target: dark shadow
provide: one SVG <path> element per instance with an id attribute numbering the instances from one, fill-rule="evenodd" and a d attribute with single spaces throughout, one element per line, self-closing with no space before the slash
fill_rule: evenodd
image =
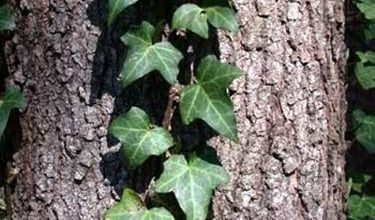
<path id="1" fill-rule="evenodd" d="M 132 106 L 136 106 L 147 112 L 151 119 L 152 123 L 161 126 L 168 99 L 170 85 L 156 72 L 151 73 L 135 82 L 125 89 L 122 89 L 120 83 L 117 79 L 121 71 L 126 54 L 126 48 L 119 38 L 133 25 L 140 24 L 144 19 L 155 25 L 161 20 L 171 21 L 173 12 L 178 5 L 175 0 L 152 0 L 145 2 L 141 1 L 127 9 L 118 18 L 112 29 L 108 29 L 106 25 L 104 0 L 95 0 L 88 9 L 87 13 L 92 23 L 100 28 L 101 32 L 95 54 L 91 85 L 90 103 L 94 105 L 104 94 L 108 94 L 116 98 L 111 121 L 122 113 L 128 111 Z M 103 175 L 116 190 L 117 194 L 121 195 L 124 187 L 129 187 L 141 193 L 145 192 L 153 176 L 158 177 L 162 170 L 162 163 L 159 157 L 150 157 L 142 166 L 133 171 L 126 170 L 126 162 L 122 160 L 119 150 L 115 150 L 110 153 L 103 155 L 100 167 Z M 194 34 L 188 33 L 185 37 L 179 36 L 173 31 L 169 36 L 170 42 L 184 54 L 186 58 L 179 64 L 182 70 L 179 76 L 179 80 L 183 84 L 190 82 L 190 65 L 197 66 L 197 61 L 209 54 L 219 55 L 217 35 L 215 31 L 211 31 L 209 40 L 203 40 Z M 216 134 L 201 121 L 197 121 L 188 126 L 183 125 L 177 108 L 172 121 L 173 135 L 183 146 L 182 153 L 189 153 L 198 146 L 205 146 L 207 140 Z M 119 142 L 108 134 L 108 146 L 118 146 Z M 195 54 L 187 52 L 189 47 L 194 48 Z"/>

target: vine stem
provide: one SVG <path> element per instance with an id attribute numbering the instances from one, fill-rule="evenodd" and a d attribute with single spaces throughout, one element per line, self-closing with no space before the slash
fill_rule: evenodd
<path id="1" fill-rule="evenodd" d="M 169 90 L 169 94 L 168 103 L 166 109 L 164 113 L 163 123 L 162 123 L 164 128 L 168 129 L 170 132 L 171 128 L 171 123 L 176 107 L 176 105 L 179 101 L 180 96 L 181 92 L 181 86 L 179 83 L 175 83 L 175 84 L 171 86 Z"/>

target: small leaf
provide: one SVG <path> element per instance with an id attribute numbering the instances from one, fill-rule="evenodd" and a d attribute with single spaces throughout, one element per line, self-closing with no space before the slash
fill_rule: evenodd
<path id="1" fill-rule="evenodd" d="M 109 130 L 110 133 L 121 141 L 122 145 L 121 151 L 128 163 L 130 168 L 134 168 L 142 164 L 146 159 L 152 155 L 160 155 L 165 152 L 169 148 L 174 145 L 173 139 L 167 130 L 161 127 L 151 128 L 151 124 L 148 116 L 144 111 L 136 107 L 132 107 L 128 112 L 120 116 L 111 123 Z"/>
<path id="2" fill-rule="evenodd" d="M 224 64 L 217 60 L 215 56 L 208 56 L 203 59 L 198 68 L 197 72 L 197 84 L 185 87 L 182 91 L 180 106 L 180 110 L 182 119 L 185 124 L 189 124 L 196 119 L 202 119 L 216 131 L 220 134 L 234 141 L 237 141 L 237 137 L 236 120 L 233 111 L 233 106 L 227 92 L 227 88 L 233 80 L 242 74 L 241 70 L 231 65 Z"/>
<path id="3" fill-rule="evenodd" d="M 7 30 L 12 30 L 16 27 L 15 22 L 11 11 L 11 7 L 9 5 L 5 5 L 0 7 L 0 31 Z"/>
<path id="4" fill-rule="evenodd" d="M 357 5 L 357 6 L 361 12 L 365 15 L 366 19 L 373 20 L 371 19 L 375 19 L 375 0 L 360 0 L 359 4 L 358 2 Z"/>
<path id="5" fill-rule="evenodd" d="M 355 64 L 354 70 L 355 74 L 358 81 L 365 90 L 375 88 L 375 66 L 365 66 L 363 63 L 359 62 Z"/>
<path id="6" fill-rule="evenodd" d="M 106 212 L 105 217 L 106 220 L 174 220 L 174 218 L 169 211 L 164 208 L 153 208 L 149 210 L 145 207 L 143 202 L 136 192 L 130 189 L 125 189 L 122 196 L 120 202 L 115 205 Z"/>
<path id="7" fill-rule="evenodd" d="M 362 110 L 355 110 L 353 113 L 355 132 L 354 131 L 357 140 L 362 144 L 365 149 L 371 153 L 375 153 L 375 116 L 370 115 L 366 115 Z"/>
<path id="8" fill-rule="evenodd" d="M 349 216 L 353 218 L 374 217 L 375 215 L 375 197 L 371 196 L 367 196 L 351 195 L 348 200 L 348 212 Z"/>
<path id="9" fill-rule="evenodd" d="M 375 39 L 375 21 L 368 21 L 370 22 L 366 22 L 365 25 L 364 31 L 365 39 L 366 41 L 370 41 L 374 39 Z"/>
<path id="10" fill-rule="evenodd" d="M 189 30 L 206 39 L 208 39 L 208 30 L 209 30 L 207 21 L 211 23 L 214 27 L 226 30 L 237 32 L 239 28 L 236 19 L 235 12 L 231 8 L 227 7 L 218 6 L 214 6 L 202 8 L 194 4 L 187 3 L 189 4 L 184 4 L 178 8 L 174 14 L 173 19 L 172 25 L 174 29 L 184 28 Z"/>
<path id="11" fill-rule="evenodd" d="M 186 215 L 188 220 L 202 220 L 206 219 L 211 198 L 214 189 L 219 186 L 229 182 L 229 177 L 225 170 L 220 166 L 211 164 L 203 160 L 195 155 L 191 155 L 188 161 L 186 161 L 185 157 L 181 155 L 172 155 L 164 164 L 164 170 L 160 178 L 156 183 L 156 192 L 163 193 L 174 192 L 180 206 Z"/>
<path id="12" fill-rule="evenodd" d="M 143 22 L 139 28 L 131 30 L 122 37 L 122 41 L 129 46 L 129 51 L 120 75 L 124 88 L 136 80 L 151 72 L 157 69 L 168 83 L 172 84 L 176 82 L 179 71 L 178 65 L 183 56 L 170 42 L 160 42 L 152 45 L 152 40 L 155 30 L 155 29 L 149 22 Z"/>
<path id="13" fill-rule="evenodd" d="M 108 7 L 109 11 L 108 14 L 108 24 L 109 28 L 113 23 L 119 14 L 126 8 L 136 3 L 139 0 L 109 0 Z"/>
<path id="14" fill-rule="evenodd" d="M 360 59 L 362 63 L 370 62 L 374 64 L 375 64 L 375 52 L 371 51 L 367 51 L 364 53 L 359 51 L 355 53 L 357 54 L 357 55 Z"/>
<path id="15" fill-rule="evenodd" d="M 20 90 L 16 89 L 7 89 L 5 93 L 3 98 L 0 103 L 0 137 L 2 136 L 6 127 L 10 113 L 12 109 L 24 107 L 23 106 L 25 102 L 25 99 L 22 94 Z"/>

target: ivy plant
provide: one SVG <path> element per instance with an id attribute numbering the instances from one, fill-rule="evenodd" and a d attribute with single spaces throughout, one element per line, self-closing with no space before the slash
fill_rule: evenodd
<path id="1" fill-rule="evenodd" d="M 120 38 L 127 47 L 127 54 L 120 75 L 121 85 L 125 88 L 150 73 L 156 71 L 170 84 L 171 88 L 180 88 L 175 94 L 178 98 L 170 96 L 169 101 L 179 102 L 180 115 L 185 126 L 198 119 L 203 121 L 221 135 L 233 141 L 238 142 L 236 120 L 232 103 L 228 93 L 228 88 L 233 80 L 241 76 L 243 71 L 232 65 L 222 63 L 213 55 L 208 55 L 201 60 L 197 68 L 192 74 L 191 82 L 187 84 L 178 81 L 179 74 L 185 72 L 178 67 L 185 56 L 170 42 L 163 38 L 153 25 L 147 21 L 142 21 L 139 25 L 133 26 Z M 121 142 L 121 154 L 126 162 L 128 168 L 133 170 L 140 166 L 151 156 L 159 156 L 164 162 L 164 168 L 154 185 L 149 188 L 157 194 L 173 193 L 187 220 L 205 220 L 208 214 L 210 202 L 214 189 L 229 182 L 229 176 L 222 166 L 207 159 L 196 152 L 199 146 L 188 152 L 182 152 L 176 134 L 172 135 L 170 123 L 163 123 L 162 127 L 152 122 L 145 110 L 135 106 L 126 112 L 114 119 L 108 131 Z M 172 21 L 167 21 L 166 25 L 175 30 L 184 29 L 192 32 L 206 40 L 209 36 L 209 24 L 216 28 L 234 32 L 240 29 L 233 9 L 218 2 L 211 1 L 200 6 L 196 4 L 188 3 L 178 6 L 172 17 Z M 124 190 L 120 201 L 106 212 L 105 218 L 109 220 L 126 219 L 142 219 L 159 220 L 176 219 L 166 208 L 160 207 L 149 208 L 135 191 L 128 188 Z M 112 27 L 119 14 L 130 5 L 135 4 L 137 0 L 108 0 L 108 26 Z M 166 108 L 166 113 L 174 114 L 169 104 Z M 172 120 L 170 115 L 164 119 Z M 157 43 L 154 39 L 163 39 Z"/>

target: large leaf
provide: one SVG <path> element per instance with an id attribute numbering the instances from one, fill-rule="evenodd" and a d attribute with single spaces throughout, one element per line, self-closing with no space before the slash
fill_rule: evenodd
<path id="1" fill-rule="evenodd" d="M 129 46 L 129 51 L 121 73 L 121 77 L 124 88 L 134 81 L 140 78 L 154 70 L 158 70 L 166 80 L 171 84 L 176 82 L 179 71 L 178 65 L 183 56 L 170 42 L 160 42 L 152 45 L 152 39 L 156 29 L 148 22 L 144 22 L 137 28 L 131 30 L 122 37 L 122 41 Z"/>
<path id="2" fill-rule="evenodd" d="M 108 5 L 109 12 L 108 13 L 108 26 L 112 26 L 113 23 L 119 14 L 126 8 L 136 3 L 139 0 L 109 0 Z"/>
<path id="3" fill-rule="evenodd" d="M 202 8 L 194 4 L 188 3 L 179 7 L 174 14 L 173 19 L 173 28 L 177 29 L 184 28 L 189 30 L 204 38 L 208 39 L 208 30 L 209 30 L 207 21 L 211 23 L 214 27 L 235 32 L 237 32 L 239 28 L 236 18 L 235 12 L 231 8 L 227 7 L 217 6 L 213 6 Z"/>
<path id="4" fill-rule="evenodd" d="M 360 62 L 357 62 L 355 66 L 354 71 L 358 81 L 365 90 L 375 88 L 375 53 L 371 51 L 368 51 L 364 53 L 362 52 L 357 52 L 358 57 L 360 58 Z"/>
<path id="5" fill-rule="evenodd" d="M 359 0 L 361 1 L 357 3 L 357 6 L 360 10 L 365 16 L 367 19 L 372 20 L 370 19 L 375 19 L 375 0 Z"/>
<path id="6" fill-rule="evenodd" d="M 12 109 L 19 108 L 23 107 L 25 100 L 20 90 L 16 89 L 10 89 L 5 92 L 3 99 L 0 102 L 0 137 L 2 136 L 7 124 L 10 113 Z"/>
<path id="7" fill-rule="evenodd" d="M 221 167 L 207 162 L 195 155 L 191 155 L 188 162 L 183 155 L 172 155 L 164 164 L 164 170 L 160 178 L 156 183 L 156 192 L 163 193 L 174 192 L 180 206 L 186 215 L 188 220 L 202 220 L 206 219 L 208 208 L 213 191 L 217 187 L 226 183 L 229 181 L 229 177 L 225 170 Z"/>
<path id="8" fill-rule="evenodd" d="M 142 164 L 146 159 L 152 155 L 160 155 L 173 145 L 173 139 L 167 130 L 161 127 L 152 127 L 149 118 L 145 112 L 137 107 L 133 107 L 126 113 L 120 116 L 112 122 L 109 129 L 110 133 L 121 141 L 122 145 L 121 151 L 128 163 L 130 168 L 134 168 Z"/>
<path id="9" fill-rule="evenodd" d="M 371 196 L 367 196 L 351 195 L 348 200 L 348 213 L 350 217 L 355 218 L 374 217 L 375 215 L 375 197 Z"/>
<path id="10" fill-rule="evenodd" d="M 355 134 L 356 138 L 363 146 L 367 150 L 371 153 L 375 153 L 375 116 L 370 115 L 366 115 L 362 110 L 355 110 L 353 113 L 354 120 Z"/>
<path id="11" fill-rule="evenodd" d="M 125 189 L 122 196 L 120 202 L 115 205 L 110 209 L 106 212 L 105 217 L 106 220 L 174 220 L 174 217 L 164 208 L 153 208 L 149 210 L 146 208 L 143 202 L 140 198 L 137 193 L 130 189 Z"/>
<path id="12" fill-rule="evenodd" d="M 0 7 L 0 31 L 7 30 L 11 30 L 15 28 L 15 22 L 12 14 L 11 9 L 9 5 L 5 5 Z"/>
<path id="13" fill-rule="evenodd" d="M 234 115 L 232 103 L 227 93 L 227 88 L 233 80 L 242 75 L 241 70 L 231 65 L 220 63 L 215 56 L 208 56 L 202 60 L 197 71 L 197 83 L 194 85 L 190 85 L 184 88 L 182 91 L 180 106 L 180 110 L 183 122 L 188 124 L 196 119 L 202 119 L 216 131 L 220 134 L 234 141 L 237 141 L 237 137 L 236 120 Z"/>

